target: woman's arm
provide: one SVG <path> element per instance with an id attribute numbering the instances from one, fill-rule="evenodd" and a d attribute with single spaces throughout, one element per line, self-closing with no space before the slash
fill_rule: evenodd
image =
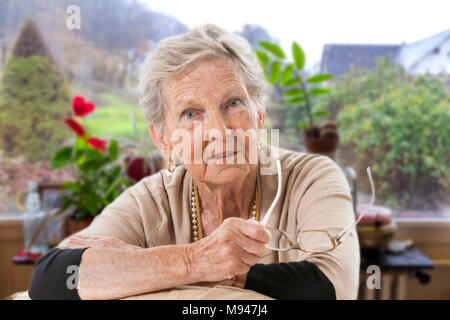
<path id="1" fill-rule="evenodd" d="M 194 275 L 189 271 L 188 250 L 186 245 L 173 245 L 146 249 L 124 248 L 127 244 L 115 238 L 106 237 L 97 240 L 97 244 L 92 243 L 92 239 L 86 241 L 96 247 L 84 247 L 80 244 L 74 245 L 74 248 L 67 249 L 55 248 L 51 250 L 37 262 L 29 290 L 29 294 L 32 299 L 115 299 L 163 289 L 189 283 Z M 107 248 L 108 242 L 114 247 Z"/>
<path id="2" fill-rule="evenodd" d="M 293 186 L 293 190 L 297 190 L 292 200 L 298 204 L 297 211 L 297 234 L 301 231 L 307 230 L 326 229 L 331 235 L 336 235 L 355 220 L 353 209 L 353 204 L 349 185 L 340 167 L 330 158 L 323 156 L 316 156 L 302 169 L 303 174 L 298 176 Z M 330 252 L 318 253 L 309 253 L 301 258 L 316 265 L 333 284 L 337 299 L 356 299 L 359 285 L 360 251 L 356 228 L 353 228 L 342 244 Z"/>
<path id="3" fill-rule="evenodd" d="M 181 285 L 196 283 L 202 281 L 220 281 L 248 271 L 250 267 L 257 263 L 264 254 L 265 250 L 265 244 L 269 239 L 269 233 L 257 222 L 235 218 L 228 218 L 209 236 L 197 242 L 185 245 L 169 245 L 140 250 L 122 250 L 103 248 L 91 248 L 86 250 L 83 255 L 80 266 L 79 294 L 82 299 L 111 299 L 151 292 L 174 287 Z"/>
<path id="4" fill-rule="evenodd" d="M 169 245 L 139 250 L 129 250 L 106 248 L 89 248 L 83 253 L 80 265 L 78 295 L 83 299 L 114 299 L 146 293 L 165 289 L 194 282 L 196 275 L 190 269 L 191 265 L 189 255 L 188 245 Z"/>
<path id="5" fill-rule="evenodd" d="M 32 299 L 61 299 L 73 297 L 75 295 L 65 295 L 67 278 L 66 271 L 69 263 L 75 260 L 66 258 L 84 247 L 91 247 L 83 251 L 79 265 L 78 297 L 85 299 L 114 299 L 146 293 L 203 281 L 220 281 L 248 271 L 251 266 L 257 263 L 264 254 L 265 244 L 269 240 L 269 235 L 259 223 L 231 217 L 209 236 L 197 242 L 185 245 L 169 245 L 143 249 L 132 246 L 112 237 L 89 237 L 81 238 L 74 242 L 69 240 L 73 249 L 61 249 L 54 255 L 48 255 L 39 262 L 35 271 L 30 289 Z M 46 288 L 54 288 L 56 283 L 57 288 L 54 294 L 49 296 Z"/>

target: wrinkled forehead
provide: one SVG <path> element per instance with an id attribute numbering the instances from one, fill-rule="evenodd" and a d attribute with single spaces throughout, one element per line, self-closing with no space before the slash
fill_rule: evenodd
<path id="1" fill-rule="evenodd" d="M 244 81 L 239 68 L 233 60 L 225 58 L 219 59 L 203 59 L 197 61 L 181 72 L 167 79 L 162 85 L 162 91 L 165 101 L 170 104 L 179 102 L 184 99 L 207 98 L 218 99 L 227 91 L 231 89 L 239 91 L 244 95 L 248 96 Z"/>

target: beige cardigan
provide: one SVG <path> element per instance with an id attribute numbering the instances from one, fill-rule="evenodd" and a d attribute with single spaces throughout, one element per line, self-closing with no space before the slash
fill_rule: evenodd
<path id="1" fill-rule="evenodd" d="M 89 227 L 83 230 L 78 234 L 111 236 L 141 247 L 150 247 L 174 244 L 186 244 L 193 241 L 190 212 L 192 176 L 184 167 L 180 166 L 173 173 L 163 170 L 142 180 L 126 190 L 98 216 L 94 220 Z M 281 196 L 268 222 L 268 226 L 281 228 L 294 237 L 300 230 L 327 229 L 333 236 L 354 220 L 351 195 L 347 181 L 339 166 L 328 157 L 314 154 L 299 153 L 284 149 L 275 149 L 279 154 L 283 179 Z M 261 259 L 260 263 L 288 262 L 306 260 L 316 264 L 334 285 L 337 299 L 357 299 L 360 257 L 359 242 L 354 227 L 342 244 L 330 253 L 308 254 L 298 250 L 292 250 L 288 252 L 272 252 Z M 257 181 L 260 192 L 260 209 L 261 221 L 276 195 L 278 182 L 276 169 L 270 172 L 259 163 L 258 168 Z M 66 239 L 58 247 L 66 247 Z"/>

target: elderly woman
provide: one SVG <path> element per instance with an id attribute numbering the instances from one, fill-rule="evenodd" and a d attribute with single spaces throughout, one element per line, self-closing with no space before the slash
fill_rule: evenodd
<path id="1" fill-rule="evenodd" d="M 148 57 L 143 66 L 141 77 L 141 104 L 148 122 L 151 139 L 169 162 L 169 168 L 146 178 L 129 188 L 97 217 L 90 226 L 64 241 L 45 255 L 37 264 L 29 291 L 30 298 L 93 299 L 114 299 L 144 295 L 148 299 L 204 298 L 233 299 L 305 298 L 318 299 L 355 299 L 357 295 L 359 270 L 359 247 L 354 226 L 344 241 L 332 250 L 311 251 L 295 249 L 281 251 L 269 246 L 275 235 L 261 223 L 280 188 L 280 196 L 266 226 L 281 230 L 303 248 L 315 240 L 300 237 L 303 230 L 327 230 L 322 234 L 337 234 L 354 221 L 350 191 L 346 179 L 338 166 L 329 157 L 293 152 L 264 144 L 261 133 L 265 118 L 263 102 L 265 87 L 264 76 L 254 53 L 246 41 L 209 23 L 196 28 L 183 35 L 164 39 Z M 281 165 L 282 184 L 278 187 L 278 174 L 274 164 L 278 158 Z M 79 267 L 74 275 L 67 268 L 74 265 Z M 69 285 L 76 279 L 79 286 Z"/>

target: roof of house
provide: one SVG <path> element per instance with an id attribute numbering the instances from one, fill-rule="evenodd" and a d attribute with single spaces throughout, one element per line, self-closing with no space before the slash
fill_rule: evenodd
<path id="1" fill-rule="evenodd" d="M 450 29 L 444 31 L 430 37 L 402 46 L 396 59 L 396 62 L 402 64 L 407 71 L 412 71 L 424 60 L 431 57 L 434 53 L 438 53 L 441 48 L 446 42 L 450 41 Z"/>
<path id="2" fill-rule="evenodd" d="M 401 45 L 384 45 L 368 44 L 364 45 L 356 44 L 325 44 L 323 50 L 320 68 L 320 73 L 329 73 L 337 76 L 348 73 L 353 68 L 364 68 L 373 69 L 376 65 L 377 59 L 382 57 L 389 56 L 393 59 L 395 58 L 401 47 Z"/>

